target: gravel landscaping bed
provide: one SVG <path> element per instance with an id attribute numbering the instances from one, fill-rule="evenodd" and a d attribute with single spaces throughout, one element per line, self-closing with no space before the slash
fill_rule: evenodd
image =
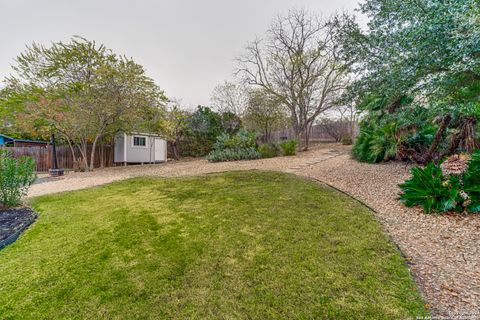
<path id="1" fill-rule="evenodd" d="M 12 243 L 34 222 L 38 215 L 31 209 L 26 207 L 18 208 L 0 210 L 0 250 Z"/>
<path id="2" fill-rule="evenodd" d="M 179 161 L 173 161 L 166 164 L 121 166 L 98 170 L 92 172 L 80 173 L 70 172 L 63 177 L 55 178 L 41 178 L 30 188 L 28 196 L 30 197 L 59 192 L 76 190 L 100 185 L 120 180 L 141 176 L 158 176 L 167 177 L 190 176 L 235 170 L 241 170 L 260 169 L 267 170 L 288 171 L 293 167 L 303 165 L 308 162 L 321 160 L 349 152 L 349 147 L 336 144 L 323 143 L 313 147 L 311 150 L 292 157 L 279 157 L 268 159 L 211 163 L 203 159 L 187 159 Z"/>
<path id="3" fill-rule="evenodd" d="M 138 176 L 160 176 L 169 177 L 195 175 L 234 170 L 247 170 L 251 169 L 274 170 L 290 172 L 319 180 L 351 195 L 376 211 L 377 218 L 383 225 L 386 231 L 403 252 L 414 276 L 433 314 L 437 315 L 462 314 L 468 315 L 479 314 L 480 310 L 480 215 L 463 216 L 459 215 L 426 215 L 420 210 L 407 208 L 398 201 L 399 190 L 398 185 L 410 176 L 410 167 L 400 163 L 392 163 L 371 165 L 357 162 L 349 156 L 349 147 L 333 144 L 322 144 L 309 151 L 294 157 L 282 157 L 258 160 L 220 163 L 209 163 L 205 160 L 186 160 L 160 165 L 134 166 L 104 169 L 89 173 L 72 173 L 60 179 L 46 182 L 32 186 L 29 196 L 34 196 L 56 192 L 80 189 Z M 477 319 L 471 316 L 467 319 Z"/>

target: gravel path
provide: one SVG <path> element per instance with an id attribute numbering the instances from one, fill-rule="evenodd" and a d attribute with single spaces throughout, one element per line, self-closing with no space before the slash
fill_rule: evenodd
<path id="1" fill-rule="evenodd" d="M 179 161 L 161 165 L 134 166 L 111 168 L 90 173 L 72 173 L 63 178 L 47 181 L 33 185 L 29 193 L 30 197 L 56 192 L 80 189 L 138 176 L 160 176 L 169 177 L 204 174 L 232 170 L 262 169 L 290 172 L 322 181 L 349 194 L 365 203 L 375 210 L 377 219 L 382 223 L 386 231 L 403 252 L 432 312 L 437 315 L 459 314 L 476 315 L 467 319 L 480 319 L 480 215 L 463 216 L 453 215 L 426 215 L 417 209 L 408 209 L 397 201 L 399 190 L 397 185 L 409 177 L 409 168 L 402 164 L 396 163 L 373 165 L 358 163 L 350 158 L 348 147 L 330 144 L 325 144 L 295 157 L 282 157 L 250 161 L 219 163 L 209 163 L 204 160 Z"/>
<path id="2" fill-rule="evenodd" d="M 349 152 L 349 147 L 341 146 L 334 144 L 322 144 L 309 151 L 293 157 L 279 157 L 268 159 L 264 159 L 249 161 L 243 161 L 212 163 L 202 159 L 184 160 L 172 162 L 165 164 L 119 167 L 115 167 L 84 173 L 67 173 L 64 177 L 56 178 L 45 177 L 40 179 L 30 188 L 28 196 L 30 197 L 59 192 L 76 190 L 100 185 L 120 180 L 141 176 L 161 176 L 166 177 L 189 176 L 234 170 L 262 169 L 267 170 L 290 171 L 292 167 L 299 167 L 305 164 L 330 158 L 341 154 L 345 154 Z"/>

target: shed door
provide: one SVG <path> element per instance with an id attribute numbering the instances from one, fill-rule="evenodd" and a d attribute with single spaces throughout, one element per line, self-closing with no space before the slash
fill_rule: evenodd
<path id="1" fill-rule="evenodd" d="M 155 138 L 155 161 L 166 161 L 166 141 L 162 139 L 159 138 Z"/>

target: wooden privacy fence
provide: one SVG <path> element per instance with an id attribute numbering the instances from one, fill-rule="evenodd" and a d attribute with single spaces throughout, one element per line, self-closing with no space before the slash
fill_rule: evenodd
<path id="1" fill-rule="evenodd" d="M 295 133 L 293 128 L 288 128 L 290 129 L 286 129 L 272 132 L 271 135 L 271 141 L 276 142 L 287 139 L 294 139 L 296 138 Z M 322 131 L 322 127 L 318 125 L 315 125 L 311 127 L 310 132 L 310 139 L 313 140 L 319 140 L 332 141 L 333 139 L 328 133 L 323 130 Z"/>
<path id="2" fill-rule="evenodd" d="M 310 128 L 310 139 L 313 141 L 317 140 L 318 141 L 334 141 L 335 139 L 323 124 L 318 124 L 314 125 Z M 275 131 L 271 133 L 271 138 L 272 142 L 276 142 L 287 139 L 295 139 L 295 133 L 293 128 L 283 130 Z M 357 136 L 359 132 L 359 126 L 355 122 L 353 130 L 353 137 Z M 261 138 L 264 139 L 263 135 Z"/>
<path id="3" fill-rule="evenodd" d="M 11 153 L 13 157 L 28 156 L 34 159 L 36 164 L 36 171 L 41 172 L 46 172 L 53 167 L 52 166 L 53 149 L 50 145 L 46 147 L 3 147 Z M 106 146 L 97 146 L 95 152 L 94 167 L 97 168 L 114 166 L 114 150 L 113 146 L 108 145 Z M 69 146 L 58 146 L 56 149 L 57 153 L 58 167 L 65 169 L 74 169 L 74 164 L 72 152 Z M 79 158 L 81 153 L 76 149 L 75 155 Z M 91 145 L 88 149 L 88 153 L 90 156 Z"/>

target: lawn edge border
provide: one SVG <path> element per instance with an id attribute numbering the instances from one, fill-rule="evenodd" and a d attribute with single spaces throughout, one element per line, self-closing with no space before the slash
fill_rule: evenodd
<path id="1" fill-rule="evenodd" d="M 384 234 L 387 238 L 394 246 L 400 254 L 403 259 L 404 263 L 407 268 L 409 272 L 410 278 L 415 284 L 425 305 L 427 305 L 426 295 L 422 287 L 412 271 L 411 266 L 407 262 L 407 257 L 399 246 L 390 234 L 386 229 L 382 221 L 378 218 L 379 212 L 365 202 L 356 198 L 355 196 L 329 183 L 317 178 L 313 177 L 309 175 L 303 175 L 295 172 L 291 172 L 276 170 L 249 169 L 247 170 L 227 170 L 219 172 L 214 172 L 203 174 L 206 175 L 210 175 L 226 173 L 233 172 L 246 172 L 250 171 L 263 172 L 274 172 L 281 173 L 295 177 L 305 181 L 309 181 L 318 185 L 331 189 L 340 193 L 344 195 L 370 210 L 373 214 L 373 218 L 378 222 Z M 424 308 L 431 317 L 432 315 L 432 308 Z"/>
<path id="2" fill-rule="evenodd" d="M 89 189 L 102 188 L 112 184 L 120 183 L 131 180 L 140 179 L 165 179 L 165 180 L 182 178 L 207 177 L 213 175 L 223 174 L 235 172 L 273 172 L 291 176 L 301 180 L 308 181 L 333 190 L 338 192 L 344 195 L 370 210 L 373 214 L 373 218 L 379 223 L 384 234 L 387 238 L 394 246 L 400 254 L 403 259 L 404 263 L 408 270 L 410 278 L 415 284 L 425 305 L 427 305 L 426 296 L 422 287 L 412 271 L 411 267 L 407 262 L 407 257 L 386 229 L 382 221 L 378 218 L 379 212 L 363 201 L 358 199 L 350 193 L 338 188 L 331 184 L 315 177 L 297 172 L 288 171 L 280 169 L 275 170 L 252 168 L 234 168 L 236 169 L 231 169 L 183 175 L 175 176 L 147 175 L 130 176 L 96 185 L 83 187 L 78 189 L 67 190 L 28 197 L 29 202 L 30 201 L 46 196 L 55 196 L 63 193 L 78 192 L 84 191 Z M 30 208 L 36 214 L 36 218 L 27 226 L 20 233 L 25 231 L 38 216 L 34 210 Z M 431 308 L 424 308 L 430 316 L 433 314 Z"/>
<path id="3" fill-rule="evenodd" d="M 331 184 L 317 178 L 309 176 L 303 176 L 295 174 L 293 175 L 299 176 L 316 183 L 332 189 L 348 197 L 369 209 L 374 213 L 374 217 L 380 225 L 383 230 L 383 233 L 387 236 L 388 240 L 392 243 L 401 255 L 404 261 L 404 263 L 409 271 L 410 277 L 414 282 L 416 286 L 420 293 L 425 305 L 427 304 L 426 296 L 422 286 L 420 285 L 420 281 L 417 281 L 417 278 L 411 268 L 411 265 L 407 263 L 408 257 L 404 253 L 400 247 L 392 237 L 388 231 L 386 230 L 384 225 L 380 219 L 376 216 L 379 215 L 378 211 L 373 208 L 368 204 L 363 201 L 358 199 L 350 193 L 340 189 Z M 426 310 L 431 316 L 433 311 L 429 308 L 426 308 Z"/>

